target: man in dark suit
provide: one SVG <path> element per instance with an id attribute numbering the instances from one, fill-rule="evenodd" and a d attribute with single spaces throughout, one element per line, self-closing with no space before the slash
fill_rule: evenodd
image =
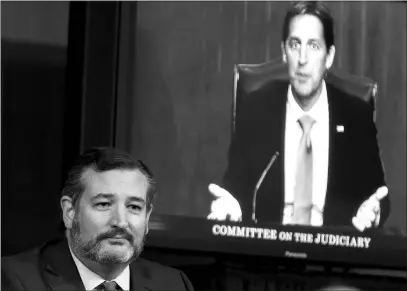
<path id="1" fill-rule="evenodd" d="M 2 258 L 2 290 L 167 290 L 194 290 L 185 274 L 181 271 L 139 258 L 143 248 L 155 194 L 155 184 L 152 174 L 142 162 L 117 149 L 109 148 L 95 148 L 84 152 L 71 169 L 62 192 L 61 204 L 65 229 L 65 238 L 49 242 L 37 249 L 10 257 Z"/>
<path id="2" fill-rule="evenodd" d="M 359 98 L 345 93 L 326 83 L 323 78 L 332 65 L 335 53 L 332 14 L 320 3 L 310 2 L 293 3 L 286 16 L 283 29 L 282 54 L 288 70 L 289 82 L 273 81 L 246 96 L 241 96 L 236 117 L 236 127 L 229 150 L 229 162 L 224 179 L 223 188 L 213 184 L 208 189 L 217 199 L 213 202 L 208 219 L 221 220 L 230 219 L 236 221 L 255 221 L 318 226 L 353 226 L 362 231 L 369 228 L 383 225 L 389 214 L 390 204 L 377 139 L 377 134 L 371 106 Z"/>

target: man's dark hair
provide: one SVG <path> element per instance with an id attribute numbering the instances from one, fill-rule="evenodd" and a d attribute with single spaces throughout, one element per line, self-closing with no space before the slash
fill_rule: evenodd
<path id="1" fill-rule="evenodd" d="M 321 2 L 317 1 L 301 1 L 299 2 L 294 2 L 288 10 L 284 20 L 283 31 L 283 38 L 282 40 L 284 44 L 288 37 L 291 20 L 295 17 L 299 15 L 312 15 L 316 17 L 321 21 L 323 28 L 323 33 L 326 46 L 327 50 L 334 44 L 334 23 L 333 18 L 331 13 Z"/>
<path id="2" fill-rule="evenodd" d="M 152 208 L 154 199 L 156 192 L 155 182 L 152 174 L 145 164 L 140 160 L 135 160 L 127 153 L 116 148 L 104 147 L 100 147 L 87 150 L 80 155 L 69 171 L 68 176 L 62 191 L 62 196 L 66 196 L 71 197 L 75 210 L 85 189 L 82 178 L 83 178 L 83 174 L 87 169 L 91 169 L 97 172 L 103 172 L 111 170 L 138 170 L 147 178 L 148 186 L 146 197 L 146 206 L 148 211 Z"/>

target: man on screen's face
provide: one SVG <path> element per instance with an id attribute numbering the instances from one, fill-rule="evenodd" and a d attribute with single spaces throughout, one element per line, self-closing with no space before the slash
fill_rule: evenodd
<path id="1" fill-rule="evenodd" d="M 335 49 L 333 45 L 328 49 L 324 37 L 324 28 L 320 19 L 313 15 L 309 14 L 301 14 L 292 18 L 289 25 L 288 35 L 282 46 L 283 61 L 287 64 L 289 77 L 293 95 L 301 107 L 305 110 L 310 109 L 317 100 L 322 89 L 322 81 L 326 72 L 332 65 L 334 59 Z"/>

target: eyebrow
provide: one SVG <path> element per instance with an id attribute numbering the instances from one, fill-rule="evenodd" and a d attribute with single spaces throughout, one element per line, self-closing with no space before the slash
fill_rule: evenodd
<path id="1" fill-rule="evenodd" d="M 110 193 L 100 193 L 91 198 L 92 201 L 99 199 L 111 199 L 115 197 L 115 195 Z M 144 199 L 139 197 L 134 196 L 130 197 L 127 199 L 133 202 L 138 202 L 143 204 L 144 205 L 146 203 Z"/>
<path id="2" fill-rule="evenodd" d="M 138 202 L 143 204 L 144 205 L 146 203 L 144 199 L 139 197 L 133 197 L 135 196 L 131 197 L 127 200 L 130 200 L 132 202 Z"/>
<path id="3" fill-rule="evenodd" d="M 294 40 L 300 42 L 301 44 L 301 39 L 295 36 L 289 36 L 287 40 L 290 41 Z M 309 38 L 307 42 L 309 43 L 310 42 L 314 42 L 321 43 L 321 40 L 320 39 L 312 38 L 310 40 Z"/>
<path id="4" fill-rule="evenodd" d="M 100 193 L 96 195 L 91 198 L 91 200 L 95 200 L 103 198 L 108 199 L 110 199 L 114 197 L 114 195 L 110 193 Z"/>

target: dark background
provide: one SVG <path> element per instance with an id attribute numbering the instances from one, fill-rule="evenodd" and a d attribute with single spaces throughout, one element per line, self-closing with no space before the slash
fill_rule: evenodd
<path id="1" fill-rule="evenodd" d="M 61 185 L 64 144 L 65 92 L 65 81 L 67 58 L 69 7 L 69 2 L 1 2 L 1 53 L 2 141 L 2 151 L 1 156 L 2 168 L 1 201 L 2 253 L 6 254 L 19 251 L 38 244 L 55 235 L 55 231 L 49 231 L 58 227 L 59 207 L 59 190 Z"/>
<path id="2" fill-rule="evenodd" d="M 278 56 L 282 16 L 287 3 L 217 2 L 172 3 L 158 2 L 127 3 L 124 10 L 120 3 L 18 2 L 1 2 L 1 83 L 2 110 L 1 233 L 2 255 L 16 253 L 37 245 L 55 236 L 60 221 L 59 198 L 67 167 L 84 147 L 114 144 L 114 136 L 123 147 L 139 154 L 153 169 L 163 189 L 180 193 L 182 199 L 171 202 L 164 190 L 156 209 L 165 214 L 165 205 L 171 205 L 173 213 L 205 215 L 207 210 L 199 205 L 210 203 L 206 191 L 206 182 L 220 179 L 225 167 L 225 155 L 230 137 L 232 77 L 233 64 L 262 62 Z M 387 222 L 406 232 L 405 199 L 405 150 L 406 122 L 405 118 L 406 74 L 406 3 L 359 2 L 355 3 L 338 3 L 328 3 L 338 20 L 336 66 L 373 78 L 379 82 L 379 95 L 377 117 L 380 142 L 394 211 Z M 363 276 L 320 268 L 315 272 L 308 266 L 291 264 L 289 269 L 272 260 L 258 263 L 252 257 L 219 255 L 155 249 L 146 249 L 146 256 L 185 270 L 198 290 L 209 289 L 236 290 L 301 290 L 338 278 L 344 278 L 353 285 L 382 289 L 405 288 L 405 279 L 395 279 L 400 273 L 384 270 L 370 270 Z M 115 112 L 118 107 L 118 124 L 129 116 L 123 108 L 127 103 L 133 121 L 116 129 Z M 167 142 L 166 152 L 160 154 L 162 164 L 157 163 L 156 156 L 162 142 Z M 188 193 L 200 193 L 193 200 Z M 185 120 L 196 130 L 186 128 Z M 128 101 L 137 96 L 136 102 Z"/>

